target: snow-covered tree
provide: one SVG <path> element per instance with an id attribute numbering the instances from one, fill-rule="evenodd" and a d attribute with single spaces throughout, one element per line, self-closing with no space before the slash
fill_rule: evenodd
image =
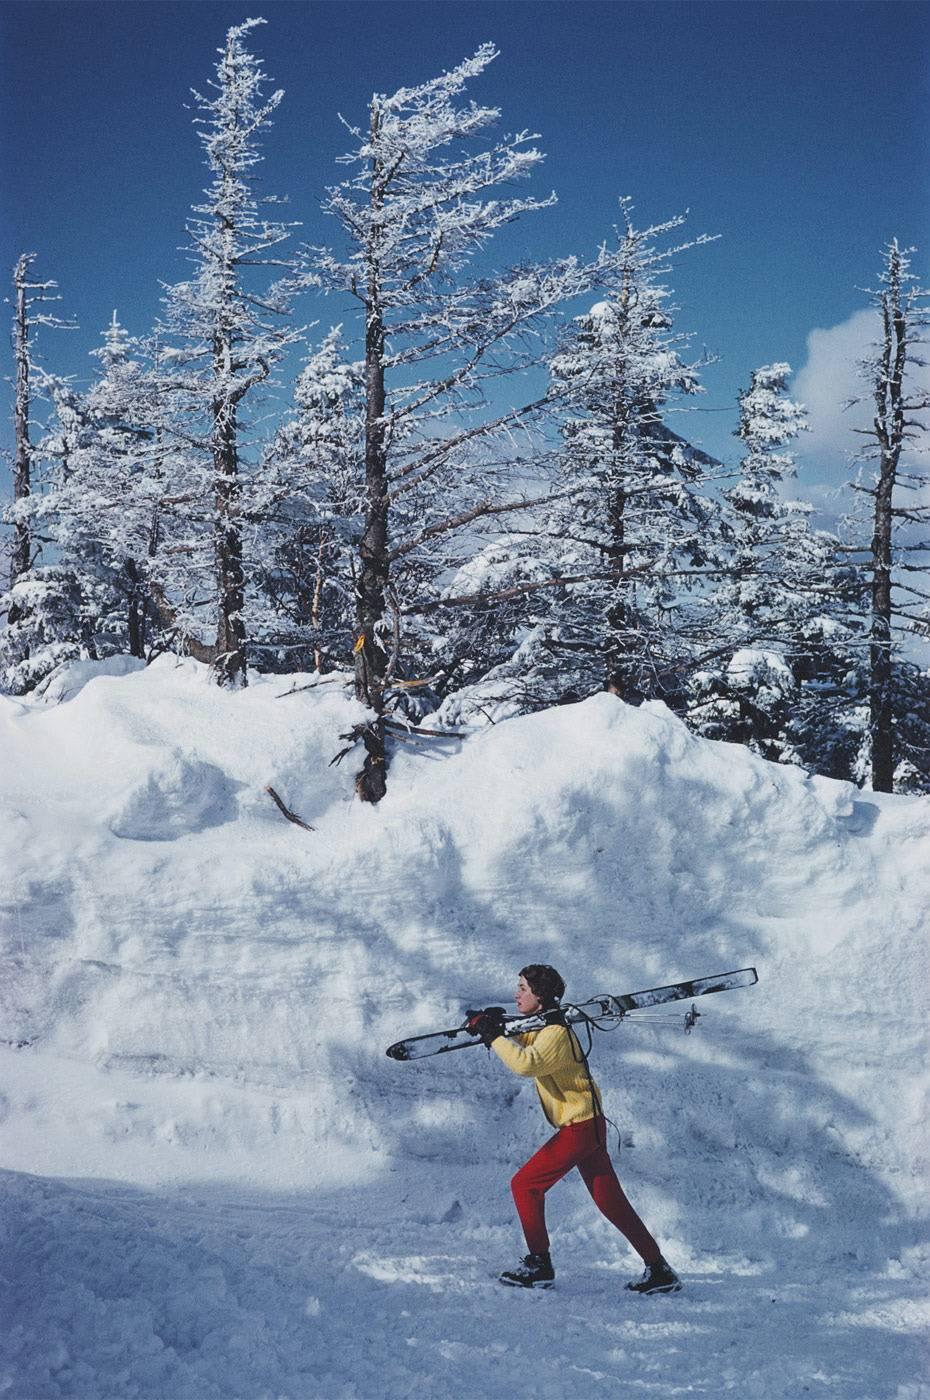
<path id="1" fill-rule="evenodd" d="M 557 502 L 527 534 L 512 556 L 517 574 L 531 566 L 537 577 L 517 586 L 530 602 L 518 642 L 522 676 L 511 661 L 495 672 L 531 705 L 587 694 L 606 685 L 627 699 L 669 694 L 676 688 L 682 657 L 688 649 L 688 581 L 705 562 L 713 526 L 714 506 L 700 488 L 717 463 L 674 431 L 665 420 L 680 400 L 701 392 L 697 366 L 683 358 L 689 337 L 674 331 L 667 279 L 672 255 L 709 240 L 703 237 L 671 249 L 657 244 L 684 222 L 682 216 L 644 230 L 634 226 L 631 200 L 622 199 L 623 225 L 614 248 L 602 248 L 595 272 L 603 297 L 579 318 L 549 363 L 552 398 L 562 406 Z"/>
<path id="2" fill-rule="evenodd" d="M 86 592 L 72 569 L 58 564 L 36 564 L 18 579 L 7 595 L 9 608 L 15 611 L 14 621 L 0 635 L 0 679 L 5 690 L 12 694 L 25 694 L 32 691 L 61 664 L 78 659 L 101 659 L 97 643 L 96 612 L 101 600 Z"/>
<path id="3" fill-rule="evenodd" d="M 782 449 L 808 428 L 804 407 L 790 399 L 786 391 L 792 368 L 785 362 L 761 367 L 752 373 L 750 387 L 739 395 L 739 425 L 735 434 L 745 446 L 738 483 L 724 494 L 739 522 L 735 531 L 734 562 L 738 577 L 734 584 L 734 606 L 747 619 L 783 612 L 782 605 L 762 565 L 783 544 L 799 514 L 806 514 L 800 503 L 785 500 L 782 487 L 796 475 L 795 456 Z"/>
<path id="4" fill-rule="evenodd" d="M 99 349 L 92 352 L 102 371 L 83 401 L 84 431 L 59 468 L 59 484 L 47 502 L 56 519 L 56 543 L 61 556 L 72 560 L 77 571 L 107 587 L 114 601 L 111 630 L 122 634 L 124 647 L 135 657 L 144 657 L 150 600 L 146 585 L 147 560 L 153 552 L 160 487 L 155 466 L 155 438 L 160 406 L 153 374 L 143 360 L 141 348 L 120 325 L 115 312 Z"/>
<path id="5" fill-rule="evenodd" d="M 424 621 L 441 618 L 440 626 L 426 632 L 424 670 L 431 675 L 431 687 L 425 694 L 438 706 L 436 721 L 444 726 L 492 722 L 552 700 L 550 679 L 544 668 L 543 629 L 533 622 L 537 595 L 557 592 L 555 561 L 536 538 L 540 523 L 529 518 L 525 530 L 496 533 L 488 540 L 475 539 L 471 556 L 455 568 Z"/>
<path id="6" fill-rule="evenodd" d="M 35 333 L 41 327 L 73 330 L 77 324 L 40 309 L 49 303 L 61 301 L 57 282 L 49 280 L 39 282 L 31 280 L 31 268 L 37 257 L 36 253 L 22 254 L 14 267 L 13 280 L 14 292 L 13 347 L 15 367 L 14 418 L 15 453 L 13 475 L 14 503 L 10 516 L 13 526 L 10 575 L 11 585 L 30 568 L 36 556 L 29 526 L 27 503 L 32 491 L 33 447 L 31 436 L 33 404 L 36 377 L 42 372 L 35 359 Z"/>
<path id="7" fill-rule="evenodd" d="M 74 328 L 73 324 L 34 307 L 59 299 L 56 282 L 31 283 L 29 270 L 37 255 L 31 254 L 20 257 L 14 271 L 14 315 L 12 340 L 15 359 L 13 503 L 3 516 L 12 526 L 9 591 L 0 597 L 0 613 L 6 614 L 6 625 L 0 633 L 0 685 L 15 694 L 33 689 L 53 665 L 80 654 L 79 639 L 86 630 L 80 600 L 68 570 L 39 563 L 43 548 L 50 543 L 41 530 L 39 518 L 43 501 L 43 441 L 33 442 L 37 401 L 56 404 L 60 396 L 69 405 L 61 423 L 65 442 L 75 442 L 81 421 L 77 395 L 67 386 L 46 373 L 35 352 L 35 335 L 38 327 Z"/>
<path id="8" fill-rule="evenodd" d="M 31 281 L 31 269 L 37 255 L 31 252 L 18 258 L 13 275 L 13 326 L 12 339 L 15 369 L 14 409 L 13 503 L 4 513 L 4 522 L 12 527 L 10 550 L 9 591 L 0 597 L 0 614 L 6 614 L 6 626 L 0 636 L 0 669 L 6 686 L 18 692 L 31 688 L 38 678 L 35 666 L 30 664 L 30 649 L 46 631 L 34 609 L 41 611 L 48 591 L 28 586 L 40 553 L 40 542 L 35 530 L 36 450 L 32 434 L 36 425 L 35 404 L 49 380 L 38 359 L 35 346 L 36 332 L 43 327 L 74 330 L 76 324 L 42 309 L 49 303 L 60 301 L 56 281 Z M 49 631 L 56 635 L 62 617 L 67 614 L 69 589 L 58 589 L 49 616 Z"/>
<path id="9" fill-rule="evenodd" d="M 429 82 L 371 99 L 367 129 L 350 128 L 356 145 L 343 159 L 353 174 L 330 192 L 324 208 L 339 220 L 348 244 L 347 257 L 314 249 L 309 281 L 354 295 L 364 315 L 365 422 L 363 527 L 356 558 L 356 692 L 375 713 L 362 734 L 367 756 L 356 786 L 363 800 L 379 801 L 386 784 L 385 717 L 389 686 L 409 665 L 409 638 L 442 570 L 449 566 L 446 537 L 482 518 L 514 511 L 523 504 L 501 465 L 501 437 L 530 421 L 545 399 L 495 409 L 487 402 L 487 383 L 532 363 L 532 337 L 556 306 L 585 287 L 586 274 L 573 258 L 547 266 L 524 264 L 503 275 L 465 273 L 496 232 L 525 213 L 547 207 L 553 199 L 518 198 L 506 192 L 515 182 L 532 174 L 543 158 L 528 133 L 487 139 L 500 113 L 492 108 L 459 101 L 465 88 L 497 55 L 486 43 L 471 58 Z"/>
<path id="10" fill-rule="evenodd" d="M 31 691 L 59 665 L 73 659 L 97 659 L 121 648 L 113 636 L 117 600 L 109 580 L 99 571 L 99 558 L 87 540 L 75 551 L 63 540 L 60 494 L 70 479 L 71 469 L 94 436 L 85 400 L 70 383 L 39 372 L 33 379 L 40 396 L 53 407 L 44 431 L 32 448 L 33 489 L 19 504 L 20 519 L 25 523 L 38 554 L 31 566 L 17 577 L 5 599 L 9 620 L 0 637 L 0 671 L 4 687 L 16 694 Z"/>
<path id="11" fill-rule="evenodd" d="M 870 482 L 858 481 L 857 487 L 872 498 L 872 536 L 864 566 L 870 578 L 868 708 L 870 786 L 877 791 L 893 791 L 897 766 L 906 762 L 908 775 L 922 770 L 930 782 L 930 731 L 916 722 L 923 705 L 896 705 L 896 697 L 920 690 L 919 672 L 900 656 L 900 639 L 909 631 L 928 634 L 926 556 L 930 506 L 927 502 L 928 475 L 907 454 L 912 443 L 926 451 L 927 423 L 914 415 L 930 408 L 930 391 L 915 377 L 928 366 L 917 347 L 927 343 L 922 333 L 930 322 L 925 302 L 929 294 L 910 271 L 910 252 L 894 240 L 884 249 L 880 285 L 869 293 L 881 319 L 881 336 L 860 366 L 874 408 L 871 427 L 860 430 L 869 441 L 857 456 L 872 467 Z M 900 671 L 914 671 L 905 685 Z"/>
<path id="12" fill-rule="evenodd" d="M 807 427 L 805 410 L 785 392 L 792 368 L 784 362 L 755 369 L 749 388 L 740 394 L 738 436 L 745 448 L 737 483 L 725 492 L 727 548 L 722 561 L 724 571 L 707 598 L 715 619 L 714 655 L 689 678 L 688 721 L 704 736 L 747 743 L 766 758 L 779 759 L 795 756 L 788 734 L 789 719 L 800 698 L 801 674 L 810 667 L 816 620 L 829 603 L 834 541 L 809 527 L 810 506 L 785 496 L 785 484 L 797 474 L 794 454 L 784 449 Z"/>
<path id="13" fill-rule="evenodd" d="M 261 508 L 257 513 L 253 542 L 256 551 L 255 584 L 259 598 L 254 605 L 253 646 L 276 669 L 326 669 L 348 662 L 354 637 L 355 609 L 352 568 L 361 530 L 362 482 L 359 468 L 364 449 L 364 383 L 361 365 L 347 361 L 341 326 L 332 329 L 306 359 L 295 385 L 293 407 L 270 442 L 261 470 Z"/>
<path id="14" fill-rule="evenodd" d="M 39 487 L 20 506 L 33 539 L 40 544 L 50 563 L 37 562 L 20 575 L 10 592 L 12 618 L 0 644 L 7 684 L 14 689 L 32 688 L 62 661 L 78 658 L 97 659 L 127 647 L 127 611 L 124 582 L 108 544 L 114 529 L 118 531 L 133 508 L 127 481 L 111 468 L 117 440 L 127 435 L 125 411 L 116 414 L 116 392 L 110 375 L 127 354 L 128 341 L 114 317 L 102 350 L 92 353 L 109 361 L 101 378 L 88 393 L 80 394 L 71 382 L 41 373 L 34 382 L 53 410 L 32 454 L 39 469 Z"/>
<path id="15" fill-rule="evenodd" d="M 289 262 L 276 253 L 294 226 L 266 216 L 261 206 L 278 202 L 271 197 L 259 198 L 252 188 L 261 158 L 257 143 L 284 95 L 280 90 L 265 98 L 267 83 L 259 58 L 249 51 L 244 40 L 261 19 L 250 19 L 228 30 L 209 97 L 194 91 L 199 133 L 212 179 L 188 226 L 195 272 L 191 279 L 168 288 L 164 323 L 165 355 L 174 346 L 175 388 L 187 396 L 183 427 L 188 443 L 201 449 L 200 463 L 192 466 L 187 487 L 209 510 L 209 536 L 189 539 L 188 572 L 209 573 L 217 618 L 216 641 L 201 649 L 212 653 L 216 678 L 220 684 L 245 684 L 247 660 L 243 520 L 249 509 L 249 468 L 243 457 L 246 399 L 269 375 L 298 331 L 289 326 Z M 271 286 L 262 286 L 254 268 L 276 268 L 282 271 Z"/>
<path id="16" fill-rule="evenodd" d="M 85 394 L 78 392 L 72 383 L 43 374 L 38 386 L 53 410 L 33 453 L 40 469 L 40 488 L 25 502 L 31 531 L 52 562 L 36 564 L 14 584 L 10 597 L 28 600 L 29 608 L 3 634 L 0 651 L 10 685 L 35 684 L 60 662 L 76 658 L 98 659 L 119 652 L 141 657 L 167 647 L 197 654 L 196 621 L 183 610 L 189 591 L 183 562 L 191 551 L 190 530 L 202 538 L 203 530 L 196 522 L 197 497 L 187 489 L 189 450 L 175 429 L 179 418 L 177 395 L 159 363 L 157 345 L 145 345 L 129 337 L 114 315 L 99 349 L 91 352 L 101 371 Z"/>

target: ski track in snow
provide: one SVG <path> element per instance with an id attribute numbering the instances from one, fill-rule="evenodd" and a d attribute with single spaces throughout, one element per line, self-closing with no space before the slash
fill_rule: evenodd
<path id="1" fill-rule="evenodd" d="M 407 1190 L 393 1183 L 286 1198 L 206 1188 L 158 1193 L 102 1183 L 65 1183 L 5 1173 L 4 1273 L 7 1282 L 29 1280 L 6 1314 L 0 1357 L 0 1395 L 16 1397 L 144 1397 L 175 1400 L 352 1400 L 535 1396 L 734 1396 L 784 1400 L 821 1396 L 844 1400 L 915 1400 L 930 1393 L 920 1382 L 930 1306 L 915 1277 L 866 1277 L 850 1262 L 810 1275 L 782 1264 L 771 1269 L 710 1255 L 686 1274 L 686 1288 L 678 1297 L 640 1298 L 626 1293 L 621 1284 L 639 1271 L 629 1250 L 615 1246 L 586 1203 L 552 1196 L 557 1287 L 544 1293 L 504 1289 L 493 1271 L 514 1261 L 515 1230 L 486 1199 L 492 1180 L 464 1172 L 450 1196 L 448 1173 L 425 1167 L 411 1172 Z M 410 1196 L 433 1205 L 411 1211 Z"/>

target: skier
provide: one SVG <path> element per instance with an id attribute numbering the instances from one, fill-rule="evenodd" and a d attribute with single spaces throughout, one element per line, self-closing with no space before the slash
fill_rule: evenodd
<path id="1" fill-rule="evenodd" d="M 555 1277 L 549 1250 L 550 1243 L 545 1222 L 545 1193 L 575 1166 L 600 1211 L 620 1230 L 645 1263 L 642 1279 L 628 1283 L 625 1288 L 640 1294 L 679 1292 L 682 1283 L 664 1258 L 657 1243 L 624 1195 L 608 1154 L 600 1094 L 575 1033 L 558 1017 L 565 985 L 557 970 L 545 964 L 532 964 L 521 969 L 515 1003 L 521 1016 L 549 1013 L 553 1021 L 542 1029 L 508 1039 L 503 1032 L 504 1008 L 493 1007 L 473 1014 L 467 1026 L 516 1074 L 534 1078 L 544 1115 L 557 1131 L 512 1178 L 512 1191 L 529 1252 L 517 1267 L 500 1275 L 500 1283 L 522 1287 L 550 1287 Z"/>

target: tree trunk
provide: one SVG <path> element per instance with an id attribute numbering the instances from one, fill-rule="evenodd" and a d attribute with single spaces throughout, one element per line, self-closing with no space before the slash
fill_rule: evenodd
<path id="1" fill-rule="evenodd" d="M 894 758 L 893 731 L 891 633 L 891 480 L 886 481 L 883 476 L 876 496 L 874 530 L 872 545 L 872 610 L 870 640 L 870 681 L 869 686 L 871 769 L 872 789 L 879 792 L 891 792 L 893 788 Z"/>
<path id="2" fill-rule="evenodd" d="M 14 473 L 14 502 L 28 498 L 31 492 L 32 447 L 29 435 L 29 379 L 28 324 L 26 294 L 26 281 L 30 259 L 27 254 L 18 259 L 14 272 L 15 305 L 14 322 L 15 389 L 14 414 L 15 446 Z M 31 532 L 26 522 L 18 520 L 14 525 L 10 575 L 11 586 L 32 566 L 32 543 Z M 21 610 L 14 605 L 9 611 L 8 620 L 11 625 L 21 618 Z"/>
<path id="3" fill-rule="evenodd" d="M 612 546 L 615 551 L 610 558 L 610 576 L 615 596 L 606 613 L 607 633 L 605 639 L 606 681 L 624 700 L 630 683 L 628 647 L 628 611 L 624 593 L 625 583 L 625 520 L 626 494 L 622 486 L 617 485 L 610 492 L 608 502 L 608 526 Z M 618 429 L 614 430 L 615 447 L 619 446 Z"/>
<path id="4" fill-rule="evenodd" d="M 893 496 L 899 459 L 904 440 L 903 378 L 906 355 L 906 319 L 901 305 L 900 264 L 893 254 L 889 270 L 890 290 L 882 296 L 883 322 L 883 349 L 880 375 L 876 384 L 874 429 L 880 448 L 878 481 L 875 494 L 873 539 L 871 545 L 872 567 L 872 603 L 870 640 L 869 719 L 872 790 L 892 793 L 895 763 L 893 717 L 892 600 L 892 550 Z"/>
<path id="5" fill-rule="evenodd" d="M 643 697 L 637 684 L 638 669 L 630 652 L 631 612 L 627 596 L 629 582 L 626 577 L 626 524 L 625 517 L 627 498 L 623 458 L 629 439 L 631 414 L 622 392 L 623 365 L 617 365 L 621 386 L 614 403 L 611 442 L 613 456 L 612 483 L 607 502 L 607 523 L 612 552 L 609 558 L 611 583 L 614 591 L 614 598 L 606 614 L 606 634 L 604 642 L 607 687 L 625 701 L 638 701 Z M 625 328 L 628 321 L 630 294 L 628 272 L 618 299 L 618 307 Z"/>
<path id="6" fill-rule="evenodd" d="M 244 614 L 244 577 L 242 540 L 238 509 L 240 490 L 238 475 L 237 424 L 236 406 L 227 393 L 221 393 L 212 404 L 213 425 L 212 438 L 214 470 L 214 539 L 218 611 L 216 652 L 213 664 L 215 677 L 219 685 L 245 686 L 247 682 Z M 214 343 L 214 366 L 217 379 L 228 378 L 231 359 L 230 348 L 225 338 L 219 334 Z"/>
<path id="7" fill-rule="evenodd" d="M 311 603 L 310 616 L 311 626 L 318 637 L 321 622 L 322 610 L 322 598 L 324 583 L 324 562 L 327 542 L 325 534 L 321 534 L 317 555 L 317 561 Z M 324 659 L 323 651 L 318 642 L 314 647 L 314 666 L 317 671 L 322 671 Z"/>
<path id="8" fill-rule="evenodd" d="M 139 571 L 134 559 L 127 559 L 125 570 L 128 596 L 127 619 L 127 628 L 130 656 L 137 658 L 144 658 L 144 629 L 145 619 L 144 598 L 140 584 Z"/>
<path id="9" fill-rule="evenodd" d="M 375 718 L 364 733 L 365 762 L 356 779 L 356 790 L 362 801 L 377 802 L 385 795 L 387 767 L 383 713 L 386 654 L 376 634 L 384 615 L 389 572 L 388 549 L 388 501 L 384 414 L 385 402 L 384 351 L 385 337 L 378 256 L 378 236 L 376 223 L 369 252 L 365 334 L 366 424 L 365 458 L 366 498 L 365 527 L 359 550 L 359 570 L 356 588 L 358 633 L 355 656 L 355 696 L 375 712 Z M 383 206 L 383 173 L 380 160 L 376 155 L 372 163 L 371 209 L 378 214 Z M 379 108 L 373 102 L 371 112 L 371 140 L 375 146 L 379 127 Z"/>
<path id="10" fill-rule="evenodd" d="M 628 702 L 643 698 L 636 683 L 639 674 L 633 667 L 630 644 L 631 612 L 626 594 L 630 583 L 626 577 L 626 526 L 625 517 L 627 498 L 622 462 L 629 431 L 629 412 L 621 396 L 615 404 L 612 433 L 613 479 L 607 502 L 607 522 L 612 551 L 609 561 L 614 598 L 606 614 L 607 629 L 605 639 L 606 683 L 610 690 Z M 620 302 L 625 314 L 626 306 L 623 298 Z"/>

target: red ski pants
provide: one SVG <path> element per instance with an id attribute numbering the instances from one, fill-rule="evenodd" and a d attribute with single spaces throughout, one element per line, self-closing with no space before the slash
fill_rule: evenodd
<path id="1" fill-rule="evenodd" d="M 606 1123 L 599 1117 L 562 1127 L 513 1177 L 511 1187 L 529 1251 L 533 1253 L 543 1253 L 549 1251 L 549 1238 L 545 1222 L 545 1193 L 573 1168 L 577 1167 L 587 1188 L 599 1210 L 623 1234 L 646 1264 L 655 1262 L 661 1255 L 659 1246 L 635 1211 L 622 1190 L 606 1148 Z"/>

